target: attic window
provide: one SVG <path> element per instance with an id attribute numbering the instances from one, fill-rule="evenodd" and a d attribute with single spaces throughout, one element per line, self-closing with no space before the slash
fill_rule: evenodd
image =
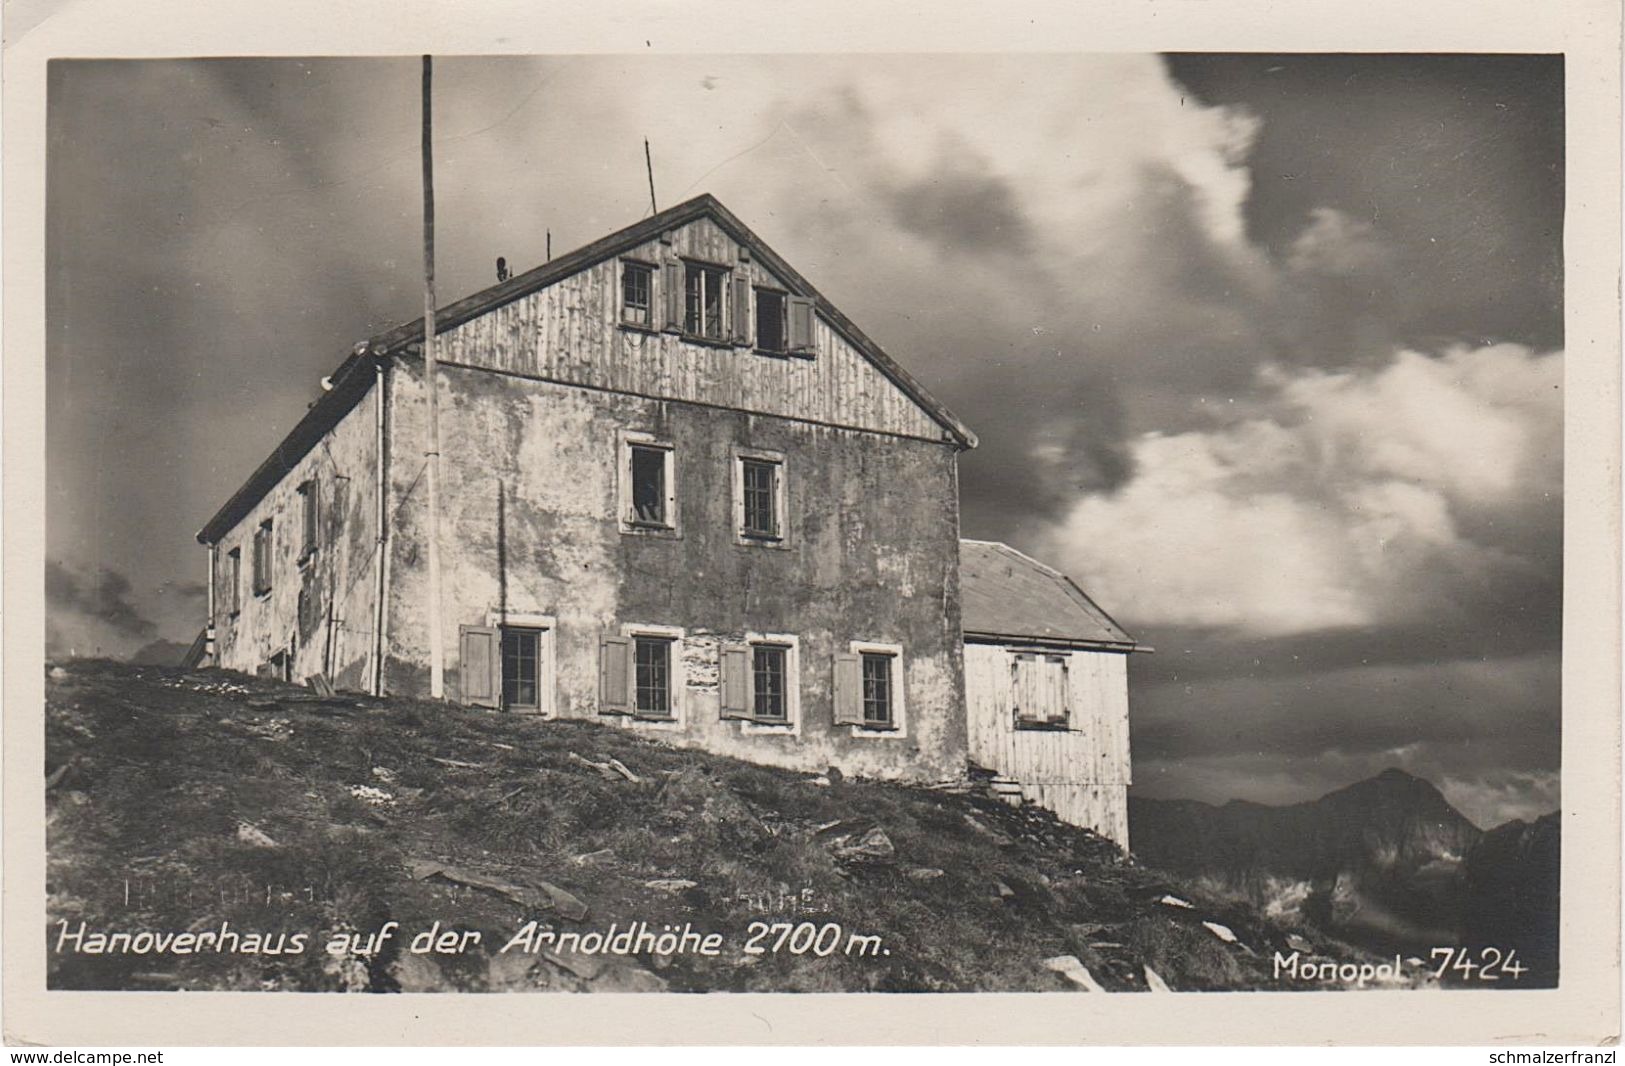
<path id="1" fill-rule="evenodd" d="M 653 268 L 647 264 L 628 261 L 623 263 L 622 284 L 622 321 L 628 324 L 653 328 Z"/>
<path id="2" fill-rule="evenodd" d="M 778 354 L 788 351 L 788 338 L 785 294 L 774 290 L 756 289 L 756 333 L 755 346 L 760 351 Z"/>
<path id="3" fill-rule="evenodd" d="M 723 268 L 688 262 L 685 266 L 685 311 L 683 329 L 689 335 L 720 341 L 725 339 L 724 326 L 724 309 L 727 284 L 727 271 Z"/>

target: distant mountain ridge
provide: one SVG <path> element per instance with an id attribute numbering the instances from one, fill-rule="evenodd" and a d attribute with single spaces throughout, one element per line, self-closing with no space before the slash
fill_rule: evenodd
<path id="1" fill-rule="evenodd" d="M 1555 814 L 1530 825 L 1517 821 L 1485 833 L 1454 808 L 1432 783 L 1395 768 L 1310 801 L 1277 807 L 1240 800 L 1219 806 L 1188 800 L 1130 799 L 1130 836 L 1136 855 L 1149 864 L 1198 880 L 1211 890 L 1244 899 L 1277 916 L 1306 922 L 1374 948 L 1426 954 L 1432 947 L 1477 944 L 1522 948 L 1522 957 L 1544 959 L 1554 974 L 1559 832 Z"/>

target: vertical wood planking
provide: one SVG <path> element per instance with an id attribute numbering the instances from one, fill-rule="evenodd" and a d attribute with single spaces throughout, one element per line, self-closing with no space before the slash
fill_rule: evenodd
<path id="1" fill-rule="evenodd" d="M 586 386 L 702 403 L 932 440 L 942 439 L 937 422 L 819 317 L 815 322 L 814 358 L 758 356 L 747 347 L 718 347 L 688 343 L 671 334 L 630 332 L 619 327 L 620 257 L 614 257 L 446 332 L 447 350 L 457 362 Z M 735 265 L 739 249 L 713 221 L 702 218 L 674 233 L 671 254 Z M 626 253 L 630 257 L 658 264 L 667 250 L 656 240 Z M 754 282 L 785 288 L 755 259 L 749 269 Z"/>

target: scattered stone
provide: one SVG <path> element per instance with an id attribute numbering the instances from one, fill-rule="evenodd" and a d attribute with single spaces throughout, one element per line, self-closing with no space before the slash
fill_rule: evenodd
<path id="1" fill-rule="evenodd" d="M 1308 953 L 1313 953 L 1315 949 L 1311 943 L 1304 938 L 1296 934 L 1289 934 L 1285 938 L 1288 947 L 1294 951 Z"/>
<path id="2" fill-rule="evenodd" d="M 1148 989 L 1153 992 L 1171 992 L 1172 990 L 1164 980 L 1153 970 L 1148 965 L 1143 967 L 1144 975 Z"/>
<path id="3" fill-rule="evenodd" d="M 611 769 L 627 780 L 633 783 L 641 783 L 642 779 L 617 759 L 613 758 L 609 758 L 606 763 Z"/>
<path id="4" fill-rule="evenodd" d="M 823 775 L 832 783 L 839 783 L 844 780 L 844 774 L 838 767 L 831 765 Z"/>
<path id="5" fill-rule="evenodd" d="M 691 880 L 678 878 L 668 878 L 666 879 L 655 879 L 644 882 L 645 887 L 673 894 L 681 892 L 687 889 L 697 887 L 697 882 Z"/>
<path id="6" fill-rule="evenodd" d="M 239 842 L 256 847 L 277 847 L 277 842 L 262 830 L 248 822 L 240 822 L 237 827 L 236 837 Z"/>
<path id="7" fill-rule="evenodd" d="M 580 866 L 591 864 L 609 858 L 613 855 L 612 849 L 605 848 L 577 856 L 572 859 L 573 864 Z"/>
<path id="8" fill-rule="evenodd" d="M 1222 941 L 1232 944 L 1238 943 L 1238 939 L 1232 930 L 1219 923 L 1204 920 L 1201 924 Z"/>
<path id="9" fill-rule="evenodd" d="M 392 805 L 395 801 L 395 797 L 387 791 L 368 785 L 353 785 L 349 790 L 350 794 L 355 798 L 371 806 L 383 806 Z"/>
<path id="10" fill-rule="evenodd" d="M 887 834 L 877 826 L 860 833 L 854 832 L 837 836 L 831 839 L 828 845 L 833 855 L 838 861 L 851 862 L 882 861 L 890 859 L 895 855 L 895 847 Z"/>
<path id="11" fill-rule="evenodd" d="M 395 784 L 397 781 L 397 777 L 394 771 L 386 767 L 376 766 L 371 769 L 371 775 L 386 784 Z"/>
<path id="12" fill-rule="evenodd" d="M 657 975 L 641 967 L 622 960 L 617 961 L 604 969 L 600 975 L 592 979 L 592 992 L 641 993 L 659 993 L 667 991 L 667 982 Z"/>
<path id="13" fill-rule="evenodd" d="M 1169 894 L 1165 894 L 1157 901 L 1165 905 L 1185 909 L 1192 909 L 1193 905 L 1189 902 Z"/>
<path id="14" fill-rule="evenodd" d="M 491 877 L 461 868 L 431 861 L 408 860 L 407 868 L 415 880 L 437 879 L 501 895 L 530 911 L 553 910 L 569 920 L 579 921 L 585 918 L 589 910 L 586 904 L 569 892 L 544 880 L 537 879 L 530 884 L 522 884 Z"/>
<path id="15" fill-rule="evenodd" d="M 1015 892 L 1009 885 L 1002 881 L 995 881 L 994 885 L 998 896 L 1002 900 L 1015 897 Z"/>
<path id="16" fill-rule="evenodd" d="M 939 868 L 923 867 L 917 867 L 909 870 L 906 875 L 912 880 L 922 882 L 930 881 L 945 876 L 945 871 Z"/>
<path id="17" fill-rule="evenodd" d="M 829 777 L 821 775 L 812 779 L 810 783 L 817 787 L 830 787 L 832 783 Z"/>
<path id="18" fill-rule="evenodd" d="M 420 954 L 403 953 L 390 966 L 390 971 L 402 993 L 446 991 L 451 987 L 438 966 L 430 959 Z"/>
<path id="19" fill-rule="evenodd" d="M 48 676 L 53 680 L 59 681 L 65 679 L 68 675 L 67 671 L 59 665 L 57 666 L 52 666 L 48 672 Z"/>
<path id="20" fill-rule="evenodd" d="M 1093 977 L 1088 970 L 1075 955 L 1062 955 L 1043 960 L 1043 964 L 1046 968 L 1063 976 L 1087 992 L 1103 992 L 1107 991 Z"/>

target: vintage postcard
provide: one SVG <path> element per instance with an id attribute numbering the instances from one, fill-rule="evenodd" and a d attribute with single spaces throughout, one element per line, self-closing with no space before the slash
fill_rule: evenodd
<path id="1" fill-rule="evenodd" d="M 975 16 L 954 39 L 868 14 L 837 30 L 831 5 L 772 27 L 741 6 L 735 34 L 697 33 L 669 10 L 618 23 L 493 6 L 454 31 L 417 17 L 390 31 L 324 14 L 187 25 L 119 9 L 8 12 L 6 91 L 6 1038 L 35 1043 L 348 1043 L 359 1002 L 407 1042 L 1608 1043 L 1619 1029 L 1619 10 L 1578 1 L 1502 19 L 1481 2 L 1385 20 L 1381 7 L 1297 9 L 1284 27 L 1258 5 L 1145 3 L 1105 38 L 1083 9 Z"/>

